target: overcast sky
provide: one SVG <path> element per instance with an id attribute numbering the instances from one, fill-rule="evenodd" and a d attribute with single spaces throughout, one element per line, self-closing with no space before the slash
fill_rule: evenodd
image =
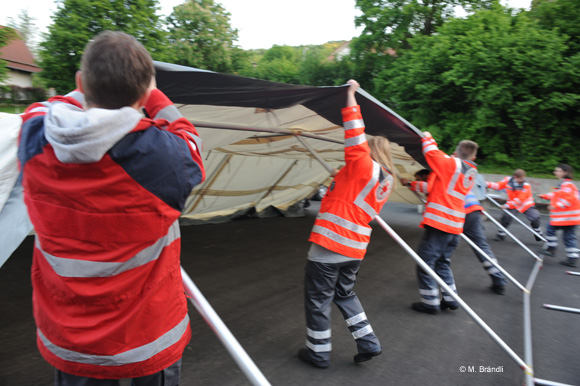
<path id="1" fill-rule="evenodd" d="M 231 15 L 230 23 L 232 27 L 238 29 L 239 39 L 237 44 L 245 49 L 270 48 L 274 45 L 293 45 L 322 44 L 329 41 L 349 40 L 361 33 L 354 27 L 354 18 L 357 13 L 355 9 L 355 0 L 295 0 L 291 1 L 273 0 L 218 0 Z M 22 9 L 27 9 L 30 16 L 36 18 L 36 22 L 40 32 L 46 32 L 47 27 L 51 22 L 50 16 L 56 11 L 56 4 L 50 0 L 5 0 L 1 6 L 0 25 L 6 25 L 9 16 L 18 21 L 18 15 Z M 161 15 L 169 15 L 174 7 L 184 2 L 184 0 L 160 0 L 161 10 Z M 501 0 L 502 4 L 508 3 L 512 8 L 526 8 L 530 6 L 531 0 Z"/>

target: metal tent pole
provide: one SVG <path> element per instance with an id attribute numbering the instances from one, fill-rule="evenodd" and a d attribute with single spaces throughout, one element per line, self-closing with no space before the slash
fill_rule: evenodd
<path id="1" fill-rule="evenodd" d="M 183 268 L 181 267 L 182 282 L 186 292 L 190 297 L 191 302 L 224 345 L 243 372 L 253 385 L 260 386 L 269 386 L 270 384 L 254 363 L 223 322 Z"/>
<path id="2" fill-rule="evenodd" d="M 566 271 L 567 274 L 575 276 L 580 276 L 580 272 Z"/>
<path id="3" fill-rule="evenodd" d="M 486 194 L 486 197 L 503 211 L 509 215 L 522 225 L 531 232 L 537 237 L 539 237 L 543 242 L 547 241 L 544 236 L 538 233 L 531 228 L 522 221 L 516 216 L 509 211 L 503 208 L 501 208 L 501 205 L 496 201 L 488 194 Z"/>
<path id="4" fill-rule="evenodd" d="M 507 272 L 504 268 L 500 266 L 497 260 L 493 259 L 488 255 L 478 246 L 470 239 L 463 233 L 459 235 L 474 249 L 479 253 L 496 268 L 504 275 L 515 285 L 523 292 L 527 292 L 528 290 Z M 419 199 L 425 202 L 426 200 L 422 197 L 414 190 L 410 189 Z"/>
<path id="5" fill-rule="evenodd" d="M 560 306 L 548 304 L 544 304 L 543 307 L 547 309 L 559 311 L 569 312 L 572 313 L 576 313 L 580 314 L 580 309 L 573 308 Z"/>
<path id="6" fill-rule="evenodd" d="M 461 233 L 461 237 L 470 244 L 470 246 L 483 256 L 496 268 L 524 293 L 529 291 L 512 276 L 502 267 L 498 264 L 497 260 L 493 259 L 488 255 L 478 246 L 470 239 L 463 233 Z"/>
<path id="7" fill-rule="evenodd" d="M 537 260 L 543 261 L 544 260 L 540 258 L 525 245 L 516 237 L 504 227 L 487 212 L 488 211 L 483 210 L 482 213 L 491 221 L 497 226 L 505 231 L 508 236 L 509 236 L 525 250 L 532 256 Z"/>
<path id="8" fill-rule="evenodd" d="M 543 264 L 543 260 L 536 260 L 526 286 L 526 290 L 523 295 L 523 312 L 524 346 L 524 357 L 527 364 L 533 369 L 532 333 L 531 320 L 531 292 L 539 271 Z M 533 384 L 533 375 L 526 373 L 525 376 L 526 385 Z"/>
<path id="9" fill-rule="evenodd" d="M 533 370 L 484 322 L 443 280 L 436 274 L 396 232 L 378 215 L 374 218 L 388 234 L 411 255 L 418 265 L 442 287 L 453 299 L 459 303 L 463 310 L 465 310 L 468 314 L 507 354 L 523 369 L 526 374 L 530 374 L 533 378 Z M 528 384 L 525 386 L 531 386 L 534 384 Z"/>

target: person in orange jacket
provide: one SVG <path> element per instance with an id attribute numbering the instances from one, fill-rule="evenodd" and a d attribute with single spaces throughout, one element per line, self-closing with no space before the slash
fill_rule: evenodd
<path id="1" fill-rule="evenodd" d="M 465 209 L 466 213 L 463 231 L 464 235 L 468 238 L 488 256 L 495 261 L 497 260 L 486 238 L 483 224 L 481 219 L 483 208 L 474 192 L 470 191 L 465 198 Z M 501 295 L 505 294 L 505 278 L 501 272 L 480 253 L 474 248 L 472 248 L 476 256 L 482 264 L 484 269 L 488 274 L 492 280 L 492 284 L 490 288 L 494 293 Z M 428 193 L 428 184 L 427 182 L 430 171 L 425 168 L 414 173 L 415 181 L 409 181 L 405 178 L 401 178 L 402 185 L 407 186 L 412 190 L 417 192 Z"/>
<path id="2" fill-rule="evenodd" d="M 549 256 L 553 256 L 558 245 L 556 231 L 563 230 L 563 239 L 566 249 L 567 258 L 559 263 L 563 265 L 574 267 L 578 266 L 579 251 L 575 235 L 576 225 L 580 224 L 580 195 L 577 188 L 572 181 L 573 175 L 573 171 L 572 167 L 566 164 L 560 164 L 552 172 L 561 180 L 554 192 L 539 195 L 542 199 L 550 200 L 550 204 L 548 208 L 550 211 L 550 221 L 547 227 L 545 236 L 547 241 L 540 252 L 545 255 Z"/>
<path id="3" fill-rule="evenodd" d="M 456 157 L 450 157 L 438 148 L 436 143 L 430 133 L 425 132 L 422 139 L 423 147 L 423 153 L 432 171 L 427 182 L 428 188 L 427 201 L 421 226 L 425 231 L 417 252 L 429 267 L 435 271 L 453 291 L 457 292 L 450 264 L 452 254 L 458 244 L 459 234 L 463 233 L 463 227 L 465 220 L 465 198 L 474 184 L 477 174 L 477 166 L 473 161 L 477 154 L 478 145 L 474 141 L 465 140 L 458 143 L 455 153 Z M 441 300 L 439 296 L 439 285 L 418 264 L 416 269 L 421 301 L 412 303 L 411 307 L 414 311 L 430 314 L 436 314 L 441 310 L 449 309 L 454 310 L 458 308 L 458 304 L 450 295 L 443 291 Z"/>
<path id="4" fill-rule="evenodd" d="M 330 366 L 331 344 L 331 302 L 336 303 L 356 343 L 358 353 L 353 357 L 356 363 L 367 361 L 382 353 L 382 348 L 353 289 L 360 266 L 365 255 L 371 232 L 369 224 L 380 212 L 395 184 L 390 146 L 390 142 L 384 137 L 373 137 L 366 139 L 364 122 L 354 94 L 360 85 L 354 80 L 349 80 L 346 107 L 342 109 L 345 134 L 345 165 L 336 175 L 321 203 L 309 240 L 311 244 L 305 271 L 306 346 L 299 350 L 298 355 L 301 360 L 320 368 Z"/>
<path id="5" fill-rule="evenodd" d="M 536 208 L 532 193 L 531 185 L 525 181 L 526 174 L 523 169 L 516 169 L 513 173 L 512 177 L 506 177 L 498 182 L 487 182 L 487 187 L 494 190 L 506 190 L 508 198 L 507 202 L 500 207 L 515 214 L 519 212 L 525 215 L 533 229 L 537 234 L 542 235 L 540 220 L 540 213 Z M 507 212 L 504 212 L 500 222 L 505 229 L 510 225 L 512 218 Z M 494 241 L 504 241 L 506 234 L 500 227 Z M 535 235 L 536 242 L 542 239 Z"/>

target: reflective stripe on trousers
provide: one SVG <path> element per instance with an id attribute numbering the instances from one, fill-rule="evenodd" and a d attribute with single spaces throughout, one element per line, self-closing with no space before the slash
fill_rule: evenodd
<path id="1" fill-rule="evenodd" d="M 434 270 L 449 287 L 456 292 L 455 284 L 452 272 L 450 266 L 450 259 L 453 252 L 458 245 L 459 235 L 452 234 L 444 232 L 432 227 L 425 226 L 425 231 L 419 246 L 417 253 L 430 268 Z M 421 300 L 427 308 L 438 309 L 440 304 L 438 283 L 430 276 L 418 265 L 416 271 L 417 275 Z M 452 304 L 457 304 L 448 294 L 444 294 L 444 300 Z"/>
<path id="2" fill-rule="evenodd" d="M 361 260 L 353 259 L 354 260 L 341 263 L 321 263 L 308 261 L 305 270 L 305 307 L 307 330 L 306 346 L 310 349 L 310 354 L 313 360 L 319 363 L 329 363 L 331 348 L 331 303 L 334 302 L 340 310 L 355 341 L 359 352 L 372 352 L 381 350 L 380 342 L 374 333 L 360 302 L 353 289 L 361 262 Z"/>

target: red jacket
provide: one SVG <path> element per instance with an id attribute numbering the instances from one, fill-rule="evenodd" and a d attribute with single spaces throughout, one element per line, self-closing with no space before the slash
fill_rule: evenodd
<path id="1" fill-rule="evenodd" d="M 24 114 L 18 154 L 23 174 L 24 197 L 36 234 L 32 268 L 33 310 L 37 328 L 37 343 L 42 356 L 57 369 L 78 376 L 115 379 L 140 377 L 158 372 L 179 360 L 191 336 L 187 305 L 180 274 L 180 233 L 178 219 L 192 188 L 205 178 L 199 149 L 201 142 L 193 125 L 180 116 L 167 97 L 156 89 L 147 103 L 147 112 L 153 117 L 179 118 L 170 123 L 163 119 L 155 121 L 144 118 L 135 110 L 81 109 L 82 95 L 78 91 L 30 106 Z"/>
<path id="2" fill-rule="evenodd" d="M 520 188 L 515 184 L 512 177 L 506 177 L 498 182 L 487 182 L 487 187 L 496 190 L 501 190 L 505 189 L 508 197 L 506 204 L 509 209 L 515 209 L 522 213 L 523 213 L 535 205 L 530 183 L 524 182 L 522 187 Z"/>
<path id="3" fill-rule="evenodd" d="M 435 141 L 432 137 L 424 137 L 422 141 L 423 145 L 423 153 L 432 171 L 429 176 L 428 181 L 429 191 L 423 219 L 421 226 L 427 225 L 448 233 L 459 234 L 463 233 L 463 226 L 465 219 L 465 197 L 474 184 L 477 173 L 477 169 L 474 163 L 449 156 L 439 150 Z"/>
<path id="4" fill-rule="evenodd" d="M 322 201 L 320 209 L 310 236 L 309 240 L 330 250 L 348 257 L 363 259 L 370 239 L 371 228 L 368 224 L 380 211 L 392 190 L 394 179 L 392 173 L 372 160 L 367 140 L 364 132 L 365 128 L 359 105 L 342 109 L 345 133 L 345 166 L 339 171 Z"/>
<path id="5" fill-rule="evenodd" d="M 540 195 L 542 199 L 550 200 L 550 205 L 555 208 L 550 210 L 550 224 L 553 226 L 568 226 L 580 224 L 580 196 L 577 188 L 570 179 L 565 179 L 556 187 L 554 192 Z"/>

